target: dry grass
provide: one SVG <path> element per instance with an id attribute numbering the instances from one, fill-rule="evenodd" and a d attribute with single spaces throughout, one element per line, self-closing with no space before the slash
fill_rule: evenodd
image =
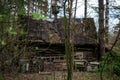
<path id="1" fill-rule="evenodd" d="M 36 73 L 29 74 L 31 73 L 23 74 L 17 74 L 17 75 L 13 77 L 14 76 L 10 77 L 7 77 L 6 80 L 66 80 L 67 74 L 66 76 L 66 72 L 52 72 L 52 73 L 47 75 Z M 73 80 L 100 80 L 99 75 L 98 73 L 83 72 L 74 72 L 73 75 Z M 111 80 L 109 79 L 108 79 L 104 77 L 104 80 Z"/>

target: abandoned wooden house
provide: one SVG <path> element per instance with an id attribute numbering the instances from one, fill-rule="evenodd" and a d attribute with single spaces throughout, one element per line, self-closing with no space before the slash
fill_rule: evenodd
<path id="1" fill-rule="evenodd" d="M 37 62 L 38 62 L 39 66 L 37 65 L 40 71 L 44 71 L 61 70 L 65 70 L 66 68 L 65 54 L 64 37 L 64 31 L 63 18 L 60 18 L 54 21 L 48 20 L 35 20 L 31 17 L 29 17 L 21 16 L 20 28 L 22 28 L 26 31 L 25 35 L 20 37 L 19 39 L 20 39 L 22 43 L 27 45 L 27 49 L 21 56 L 21 63 L 24 57 L 24 59 L 28 58 L 27 59 L 29 58 L 29 60 L 26 60 L 26 63 L 29 63 L 29 65 L 26 66 L 34 66 L 30 64 L 30 63 L 30 59 L 33 59 L 32 60 L 33 64 Z M 77 18 L 76 20 L 72 19 L 71 22 L 72 27 L 74 27 L 74 35 L 74 45 L 75 51 L 74 60 L 75 64 L 80 63 L 78 62 L 83 62 L 83 64 L 84 64 L 88 63 L 86 62 L 97 61 L 99 57 L 98 49 L 97 34 L 95 25 L 94 20 L 93 18 L 86 18 L 88 19 L 82 18 L 84 19 Z"/>

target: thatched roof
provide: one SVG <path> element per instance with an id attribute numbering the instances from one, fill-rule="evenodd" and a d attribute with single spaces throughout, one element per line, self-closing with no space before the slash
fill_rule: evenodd
<path id="1" fill-rule="evenodd" d="M 25 29 L 26 33 L 26 34 L 23 38 L 22 36 L 23 41 L 25 39 L 30 40 L 34 42 L 41 42 L 56 43 L 64 43 L 64 31 L 63 18 L 57 19 L 56 21 L 40 20 L 34 20 L 33 18 L 29 17 L 22 16 L 21 18 L 21 22 L 22 26 L 20 27 L 23 27 Z M 74 40 L 75 44 L 96 44 L 97 42 L 97 37 L 95 25 L 93 18 L 81 19 L 77 19 L 79 18 L 75 19 L 75 22 L 73 18 L 71 21 L 71 28 L 72 26 L 74 30 L 70 30 L 73 31 L 74 31 Z"/>

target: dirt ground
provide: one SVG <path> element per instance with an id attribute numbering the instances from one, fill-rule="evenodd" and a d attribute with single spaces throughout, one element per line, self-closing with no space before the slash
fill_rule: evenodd
<path id="1" fill-rule="evenodd" d="M 12 75 L 6 75 L 5 74 L 6 78 L 5 80 L 66 80 L 67 77 L 66 72 L 60 72 L 56 71 L 58 72 L 52 72 L 38 73 L 23 73 L 25 74 L 21 73 L 17 73 L 17 74 L 13 76 L 14 75 L 10 76 Z M 99 75 L 99 73 L 84 72 L 74 72 L 73 75 L 73 80 L 100 80 Z M 109 79 L 108 79 L 104 77 L 104 80 L 111 80 Z"/>

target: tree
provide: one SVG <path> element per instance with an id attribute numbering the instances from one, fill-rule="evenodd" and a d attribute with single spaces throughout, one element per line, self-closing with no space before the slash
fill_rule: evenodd
<path id="1" fill-rule="evenodd" d="M 106 4 L 105 17 L 105 43 L 110 43 L 108 42 L 108 38 L 109 26 L 109 0 L 106 0 Z"/>
<path id="2" fill-rule="evenodd" d="M 66 56 L 67 70 L 67 80 L 72 80 L 73 72 L 73 58 L 74 48 L 72 47 L 74 47 L 72 42 L 71 41 L 71 37 L 73 37 L 73 34 L 71 34 L 71 28 L 70 30 L 71 24 L 70 25 L 71 21 L 72 11 L 73 0 L 68 0 L 68 5 L 67 3 L 68 7 L 68 15 L 69 13 L 68 18 L 67 20 L 66 11 L 66 6 L 67 0 L 65 0 L 64 5 L 64 23 L 65 29 L 64 29 L 65 43 L 65 52 Z"/>
<path id="3" fill-rule="evenodd" d="M 84 17 L 87 18 L 87 0 L 85 0 L 84 4 L 85 8 Z"/>
<path id="4" fill-rule="evenodd" d="M 22 33 L 21 32 L 20 33 L 21 29 L 19 29 L 17 24 L 19 23 L 17 15 L 23 13 L 21 12 L 22 10 L 21 8 L 24 6 L 20 6 L 22 5 L 17 3 L 22 3 L 22 0 L 18 2 L 15 0 L 0 0 L 0 11 L 1 9 L 0 16 L 1 16 L 0 19 L 0 29 L 1 27 L 0 32 L 0 54 L 1 52 L 0 57 L 0 62 L 2 66 L 0 66 L 1 72 L 7 71 L 11 71 L 11 69 L 12 67 L 10 66 L 14 66 L 17 62 L 17 60 L 19 56 L 19 54 L 24 50 L 20 49 L 20 45 L 18 44 L 20 44 L 18 40 L 18 36 Z"/>
<path id="5" fill-rule="evenodd" d="M 100 47 L 100 53 L 102 57 L 105 53 L 104 39 L 104 3 L 103 5 L 104 1 L 105 0 L 99 0 L 99 31 L 98 35 Z"/>
<path id="6" fill-rule="evenodd" d="M 103 56 L 105 53 L 104 38 L 104 4 L 103 6 L 104 0 L 98 0 L 99 2 L 99 31 L 98 36 L 100 48 L 100 56 Z M 101 80 L 103 80 L 102 77 L 102 71 L 100 75 L 101 77 L 100 76 Z"/>

